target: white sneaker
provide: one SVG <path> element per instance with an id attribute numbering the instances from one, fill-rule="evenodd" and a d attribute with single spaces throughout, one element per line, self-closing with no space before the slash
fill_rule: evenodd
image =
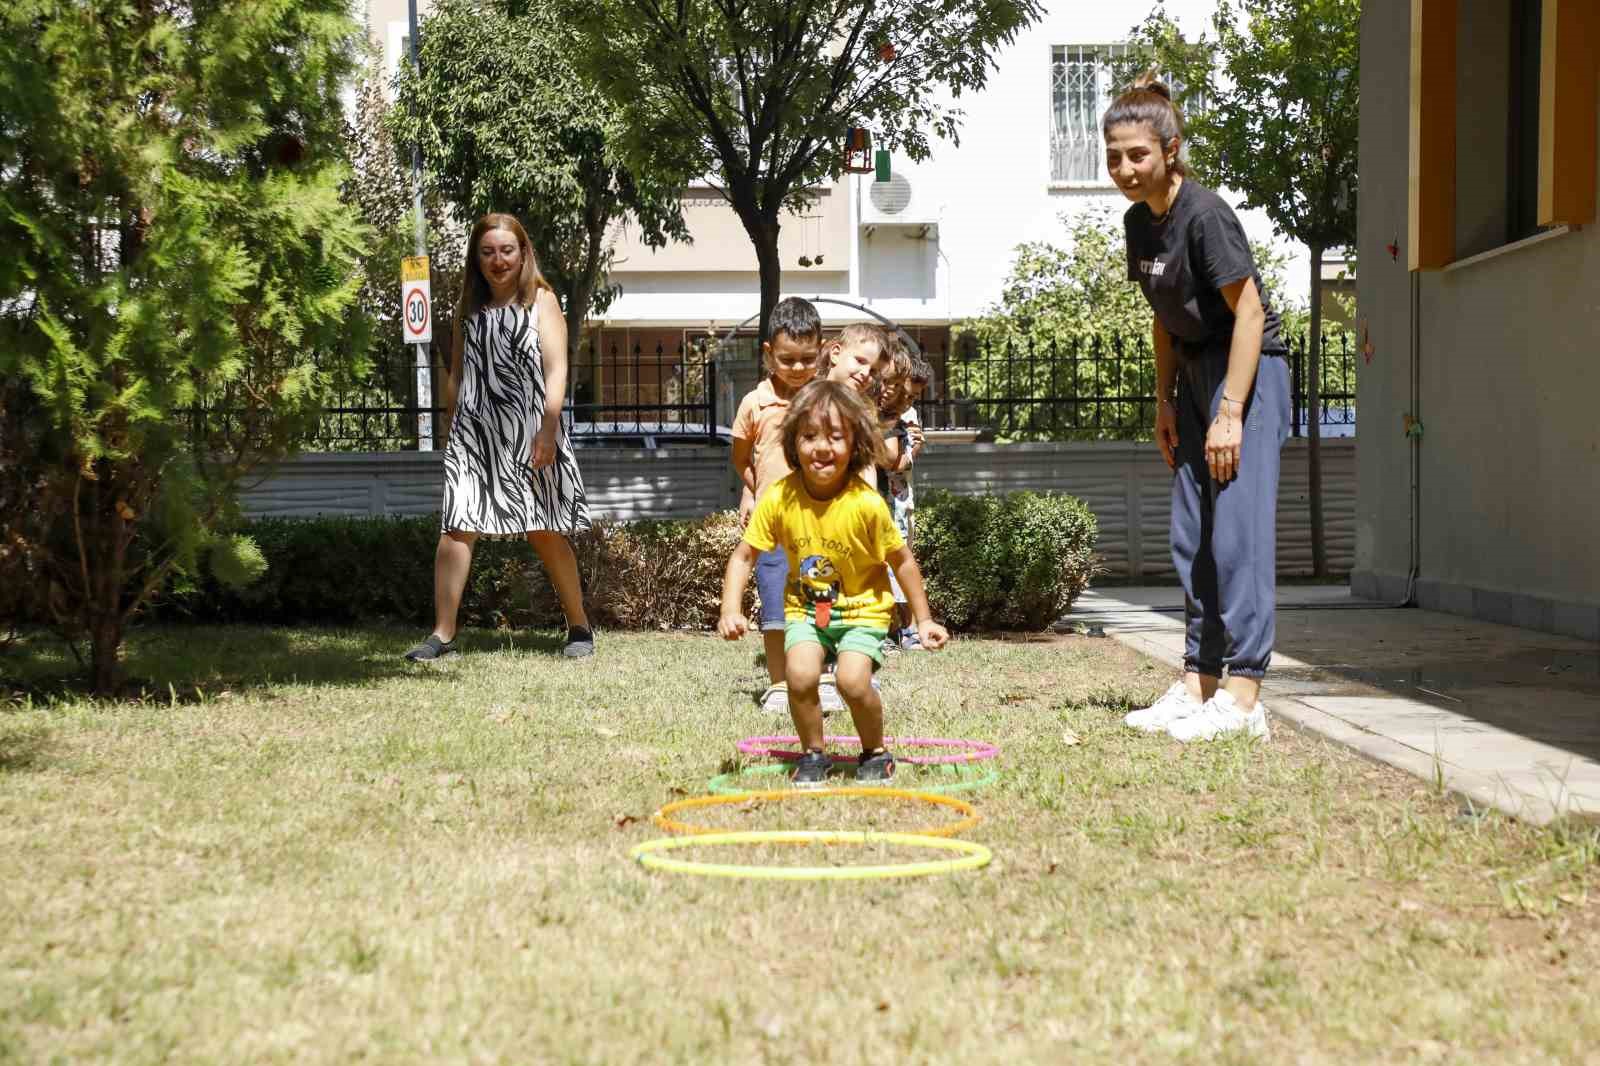
<path id="1" fill-rule="evenodd" d="M 824 673 L 819 680 L 818 688 L 819 700 L 822 712 L 825 716 L 837 711 L 843 711 L 846 706 L 838 690 L 835 674 L 829 673 Z"/>
<path id="2" fill-rule="evenodd" d="M 1243 732 L 1254 739 L 1267 739 L 1270 735 L 1264 702 L 1258 699 L 1253 710 L 1247 713 L 1238 704 L 1235 698 L 1225 690 L 1220 689 L 1198 712 L 1170 723 L 1166 731 L 1180 742 L 1209 741 L 1233 734 Z"/>
<path id="3" fill-rule="evenodd" d="M 1124 718 L 1125 725 L 1149 733 L 1163 732 L 1172 721 L 1195 714 L 1202 709 L 1204 704 L 1189 692 L 1184 682 L 1180 680 L 1174 684 L 1152 705 L 1129 713 Z"/>
<path id="4" fill-rule="evenodd" d="M 788 696 L 786 682 L 779 682 L 768 687 L 761 697 L 760 704 L 762 711 L 772 714 L 788 714 Z"/>

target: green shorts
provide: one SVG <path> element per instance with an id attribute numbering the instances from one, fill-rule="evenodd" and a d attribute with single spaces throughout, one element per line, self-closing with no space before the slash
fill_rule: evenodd
<path id="1" fill-rule="evenodd" d="M 887 630 L 842 624 L 819 627 L 809 620 L 791 620 L 786 623 L 784 645 L 786 652 L 798 644 L 807 643 L 820 644 L 826 653 L 835 656 L 844 651 L 856 651 L 868 656 L 876 668 L 883 665 L 884 658 L 881 644 L 887 637 Z"/>

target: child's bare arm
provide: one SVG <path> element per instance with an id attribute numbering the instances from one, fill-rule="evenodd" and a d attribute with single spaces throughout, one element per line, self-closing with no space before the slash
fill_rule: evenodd
<path id="1" fill-rule="evenodd" d="M 755 474 L 753 460 L 754 441 L 734 436 L 731 448 L 731 462 L 746 488 L 753 492 L 755 483 Z"/>
<path id="2" fill-rule="evenodd" d="M 920 570 L 909 547 L 903 545 L 888 554 L 886 560 L 894 572 L 897 580 L 906 596 L 921 643 L 930 650 L 939 650 L 949 641 L 948 631 L 932 619 Z"/>
<path id="3" fill-rule="evenodd" d="M 738 640 L 749 631 L 749 623 L 742 610 L 743 597 L 756 559 L 756 550 L 749 543 L 741 541 L 731 555 L 725 572 L 722 592 L 721 615 L 718 627 L 719 634 L 726 640 Z"/>
<path id="4" fill-rule="evenodd" d="M 885 436 L 883 442 L 885 451 L 888 456 L 889 461 L 885 468 L 891 471 L 898 471 L 903 457 L 903 451 L 899 434 L 890 434 Z"/>
<path id="5" fill-rule="evenodd" d="M 731 463 L 741 480 L 742 488 L 739 509 L 739 519 L 741 528 L 746 525 L 755 502 L 755 472 L 753 460 L 753 441 L 735 436 L 732 441 Z"/>

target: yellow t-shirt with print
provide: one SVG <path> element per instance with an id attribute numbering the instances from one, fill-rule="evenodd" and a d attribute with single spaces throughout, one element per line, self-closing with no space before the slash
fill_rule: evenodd
<path id="1" fill-rule="evenodd" d="M 786 621 L 811 621 L 820 626 L 846 625 L 888 630 L 893 615 L 894 605 L 885 556 L 906 544 L 879 492 L 853 476 L 836 497 L 820 501 L 809 494 L 799 473 L 791 473 L 771 486 L 759 499 L 744 534 L 744 541 L 760 552 L 781 546 L 788 556 L 789 572 L 785 598 Z"/>

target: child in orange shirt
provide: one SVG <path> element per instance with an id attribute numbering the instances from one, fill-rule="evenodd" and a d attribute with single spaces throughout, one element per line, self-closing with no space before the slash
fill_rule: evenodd
<path id="1" fill-rule="evenodd" d="M 821 319 L 812 303 L 802 298 L 793 297 L 781 301 L 774 309 L 762 350 L 768 374 L 741 402 L 733 424 L 732 462 L 744 485 L 739 512 L 741 528 L 746 525 L 760 495 L 790 472 L 782 443 L 781 426 L 794 394 L 817 376 L 822 339 Z M 756 561 L 755 572 L 760 608 L 759 618 L 770 683 L 761 698 L 762 709 L 771 713 L 787 713 L 788 701 L 784 667 L 784 591 L 788 576 L 788 560 L 781 550 L 765 551 Z"/>

